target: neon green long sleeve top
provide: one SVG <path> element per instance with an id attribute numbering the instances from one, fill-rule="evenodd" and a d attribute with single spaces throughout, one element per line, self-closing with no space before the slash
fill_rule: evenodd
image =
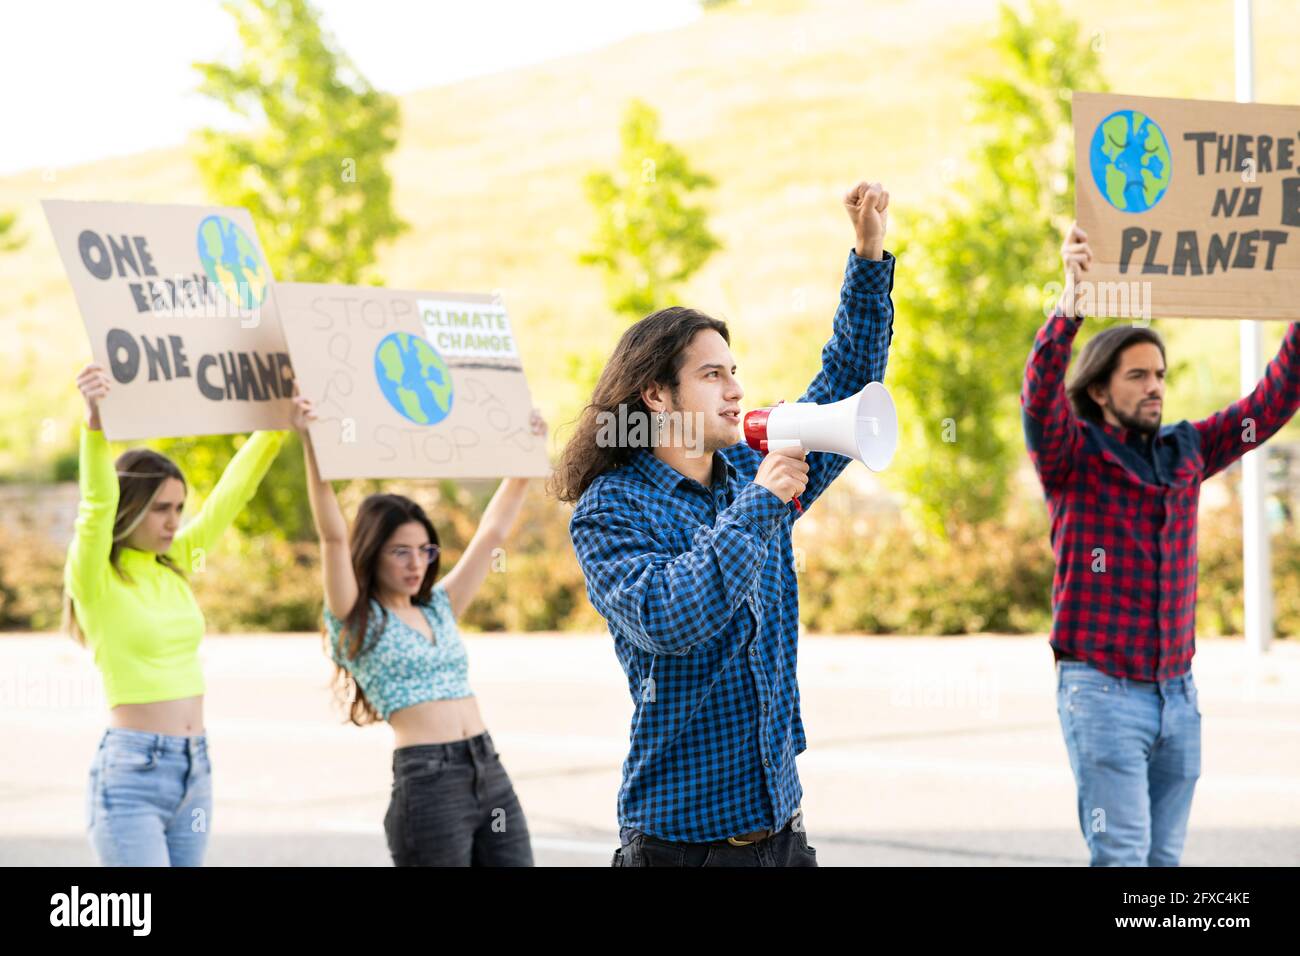
<path id="1" fill-rule="evenodd" d="M 103 677 L 109 706 L 172 700 L 203 694 L 204 683 L 197 651 L 206 624 L 187 580 L 160 562 L 156 554 L 123 546 L 118 560 L 129 581 L 118 575 L 109 562 L 119 495 L 118 478 L 104 432 L 83 427 L 80 439 L 80 501 L 74 536 L 64 568 L 65 585 L 74 602 L 76 619 Z M 283 443 L 287 431 L 255 432 L 236 453 L 196 516 L 178 531 L 167 554 L 187 575 L 203 559 L 256 490 Z"/>

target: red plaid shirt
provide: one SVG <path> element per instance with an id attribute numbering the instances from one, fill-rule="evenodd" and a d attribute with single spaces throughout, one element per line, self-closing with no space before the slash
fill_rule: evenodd
<path id="1" fill-rule="evenodd" d="M 1150 441 L 1130 430 L 1078 419 L 1067 399 L 1064 382 L 1073 342 L 1082 320 L 1056 314 L 1039 331 L 1027 365 L 1021 401 L 1028 452 L 1045 489 L 1051 521 L 1051 540 L 1056 560 L 1051 643 L 1056 656 L 1073 655 L 1110 675 L 1151 681 L 1175 678 L 1188 672 L 1195 647 L 1195 605 L 1197 586 L 1197 510 L 1201 483 L 1277 432 L 1300 407 L 1300 323 L 1292 323 L 1281 348 L 1253 393 L 1204 420 L 1164 425 Z"/>

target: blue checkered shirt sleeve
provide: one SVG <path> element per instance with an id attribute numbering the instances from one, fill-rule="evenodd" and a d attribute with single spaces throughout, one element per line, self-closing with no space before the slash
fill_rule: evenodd
<path id="1" fill-rule="evenodd" d="M 654 535 L 656 502 L 626 503 L 600 502 L 575 514 L 570 530 L 591 603 L 602 616 L 641 649 L 658 654 L 681 655 L 716 635 L 751 591 L 765 559 L 769 540 L 786 512 L 786 505 L 768 489 L 750 482 L 731 505 L 720 512 L 714 525 L 695 530 L 690 550 L 678 554 Z"/>
<path id="2" fill-rule="evenodd" d="M 891 298 L 895 261 L 894 255 L 886 251 L 882 260 L 863 259 L 851 252 L 845 269 L 839 304 L 834 319 L 832 336 L 823 348 L 821 369 L 798 401 L 825 404 L 833 403 L 852 396 L 872 381 L 883 382 L 892 337 L 894 312 Z M 806 509 L 820 496 L 852 459 L 829 452 L 812 452 L 807 455 L 809 470 L 807 487 L 800 497 L 800 503 Z"/>

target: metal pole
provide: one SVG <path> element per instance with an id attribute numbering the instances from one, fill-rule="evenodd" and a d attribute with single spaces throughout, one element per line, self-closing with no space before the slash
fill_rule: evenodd
<path id="1" fill-rule="evenodd" d="M 1249 451 L 1242 459 L 1241 495 L 1243 514 L 1244 635 L 1248 648 L 1257 655 L 1267 651 L 1273 632 L 1271 556 L 1266 504 L 1267 445 Z M 1238 102 L 1254 101 L 1252 0 L 1235 0 L 1235 53 L 1236 97 Z M 1262 373 L 1262 322 L 1243 319 L 1240 323 L 1240 373 L 1243 395 L 1254 389 Z"/>

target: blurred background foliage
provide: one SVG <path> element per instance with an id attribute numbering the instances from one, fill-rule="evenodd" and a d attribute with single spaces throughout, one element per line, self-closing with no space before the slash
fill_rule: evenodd
<path id="1" fill-rule="evenodd" d="M 1005 520 L 965 527 L 947 539 L 923 533 L 902 522 L 872 517 L 844 521 L 853 506 L 840 502 L 840 510 L 799 534 L 801 620 L 811 632 L 901 634 L 1044 633 L 1049 629 L 1052 564 L 1045 515 L 1012 512 Z M 583 578 L 570 552 L 565 510 L 543 495 L 539 484 L 531 490 L 501 571 L 492 573 L 461 622 L 466 631 L 601 631 L 604 624 L 586 600 Z M 317 545 L 273 537 L 229 535 L 204 572 L 190 577 L 211 632 L 319 630 L 321 598 Z M 63 551 L 35 530 L 0 526 L 0 630 L 46 630 L 58 627 Z M 1243 626 L 1240 520 L 1231 508 L 1205 513 L 1201 523 L 1197 631 L 1202 636 L 1239 634 Z M 431 488 L 429 484 L 390 482 L 391 489 L 413 496 L 434 515 L 443 547 L 443 567 L 450 568 L 469 540 L 491 488 Z M 1274 543 L 1275 615 L 1280 635 L 1300 635 L 1300 535 L 1282 535 Z M 354 482 L 340 494 L 346 513 L 351 514 L 369 488 Z M 817 503 L 821 509 L 836 508 L 834 488 Z"/>
<path id="2" fill-rule="evenodd" d="M 197 63 L 201 90 L 240 119 L 240 132 L 205 130 L 181 153 L 141 158 L 123 175 L 106 163 L 85 167 L 85 182 L 122 184 L 111 198 L 239 204 L 251 211 L 276 278 L 287 281 L 380 282 L 382 273 L 403 287 L 499 290 L 510 308 L 532 384 L 558 447 L 627 322 L 666 304 L 692 304 L 729 321 L 750 407 L 797 395 L 816 369 L 851 235 L 837 200 L 856 177 L 882 178 L 895 199 L 888 248 L 899 256 L 896 334 L 886 381 L 899 403 L 904 444 L 885 479 L 903 513 L 862 504 L 885 493 L 845 476 L 796 527 L 803 622 L 814 631 L 930 634 L 1043 632 L 1050 624 L 1051 555 L 1040 489 L 1026 473 L 1017 394 L 1025 360 L 1060 270 L 1056 247 L 1073 208 L 1070 90 L 1107 88 L 1107 79 L 1143 93 L 1231 99 L 1231 69 L 1211 83 L 1186 63 L 1212 61 L 1222 33 L 1203 23 L 1172 50 L 1141 40 L 1153 21 L 1188 23 L 1182 6 L 1163 0 L 1140 14 L 1117 0 L 1066 9 L 1052 0 L 958 5 L 942 25 L 884 3 L 863 38 L 859 8 L 845 0 L 716 2 L 696 25 L 506 76 L 395 98 L 371 88 L 305 0 L 239 0 L 224 4 L 237 24 L 243 53 L 235 63 Z M 0 481 L 35 486 L 76 479 L 74 359 L 51 360 L 80 325 L 47 236 L 19 236 L 12 211 L 0 214 L 0 250 L 36 277 L 0 291 L 0 306 L 16 332 L 11 385 L 0 394 Z M 290 439 L 257 496 L 193 586 L 213 631 L 313 631 L 321 624 L 318 558 L 303 486 L 301 445 Z M 492 573 L 464 623 L 485 630 L 600 630 L 566 533 L 570 509 L 546 498 L 535 481 L 500 573 Z M 0 528 L 0 629 L 48 629 L 57 624 L 62 548 L 8 504 Z M 1237 395 L 1234 323 L 1162 323 L 1171 351 L 1171 418 L 1204 414 Z M 1241 526 L 1232 474 L 1222 477 L 1229 505 L 1202 514 L 1199 629 L 1203 635 L 1241 631 Z M 421 500 L 438 525 L 448 569 L 466 544 L 496 483 L 356 481 L 337 486 L 347 514 L 372 490 L 395 490 Z M 152 441 L 186 470 L 195 511 L 243 436 Z M 1289 515 L 1274 543 L 1278 633 L 1300 634 L 1300 538 Z M 0 181 L 0 209 L 14 209 L 42 190 L 20 177 Z M 862 43 L 869 38 L 884 65 L 863 74 Z M 1128 25 L 1105 34 L 1081 20 Z M 743 70 L 753 81 L 736 86 L 727 70 Z M 1278 19 L 1262 0 L 1258 23 Z M 1274 39 L 1261 36 L 1262 64 Z"/>
<path id="3" fill-rule="evenodd" d="M 620 149 L 616 169 L 591 171 L 584 179 L 585 195 L 597 222 L 588 248 L 577 257 L 578 263 L 598 269 L 603 278 L 609 308 L 626 325 L 662 308 L 682 304 L 681 288 L 722 245 L 708 227 L 705 206 L 690 203 L 690 194 L 712 188 L 715 182 L 706 174 L 694 170 L 681 150 L 661 138 L 659 114 L 642 100 L 633 100 L 625 110 L 620 130 Z M 608 353 L 581 336 L 568 356 L 568 378 L 581 394 L 592 394 Z"/>
<path id="4" fill-rule="evenodd" d="M 627 107 L 620 132 L 621 151 L 617 170 L 591 172 L 584 181 L 585 192 L 599 222 L 590 248 L 579 256 L 579 262 L 601 269 L 612 311 L 630 321 L 677 303 L 681 287 L 722 244 L 708 229 L 706 208 L 688 201 L 691 193 L 713 187 L 713 179 L 693 169 L 683 152 L 660 137 L 660 119 L 655 109 L 637 99 Z"/>
<path id="5" fill-rule="evenodd" d="M 245 133 L 205 128 L 195 137 L 194 158 L 211 202 L 249 209 L 273 273 L 281 281 L 352 283 L 380 283 L 374 267 L 377 248 L 408 228 L 393 209 L 391 177 L 384 166 L 397 141 L 400 117 L 396 98 L 374 90 L 320 24 L 318 14 L 306 0 L 228 0 L 222 5 L 235 20 L 243 54 L 236 63 L 196 62 L 200 92 L 218 101 L 246 127 Z M 299 439 L 293 434 L 265 480 L 257 500 L 238 517 L 236 527 L 243 536 L 294 542 L 309 541 L 314 535 L 304 488 L 305 472 Z M 147 443 L 181 463 L 193 487 L 202 490 L 213 485 L 243 439 L 229 435 L 157 440 Z M 270 553 L 244 548 L 247 556 Z"/>
<path id="6" fill-rule="evenodd" d="M 16 213 L 0 213 L 0 252 L 13 251 L 21 247 L 23 241 L 16 229 Z"/>
<path id="7" fill-rule="evenodd" d="M 998 519 L 1005 509 L 1013 473 L 1024 455 L 1018 396 L 1029 344 L 1044 319 L 1044 286 L 1060 277 L 1059 239 L 1073 216 L 1073 142 L 1070 90 L 1106 90 L 1097 55 L 1077 26 L 1055 3 L 1034 1 L 1024 17 L 1004 6 L 994 44 L 1002 68 L 992 75 L 975 78 L 972 123 L 980 132 L 968 159 L 950 172 L 950 187 L 942 204 L 909 217 L 894 244 L 906 270 L 897 283 L 898 333 L 888 377 L 900 402 L 900 415 L 912 423 L 887 478 L 906 493 L 907 504 L 934 534 L 951 535 L 968 526 Z"/>

